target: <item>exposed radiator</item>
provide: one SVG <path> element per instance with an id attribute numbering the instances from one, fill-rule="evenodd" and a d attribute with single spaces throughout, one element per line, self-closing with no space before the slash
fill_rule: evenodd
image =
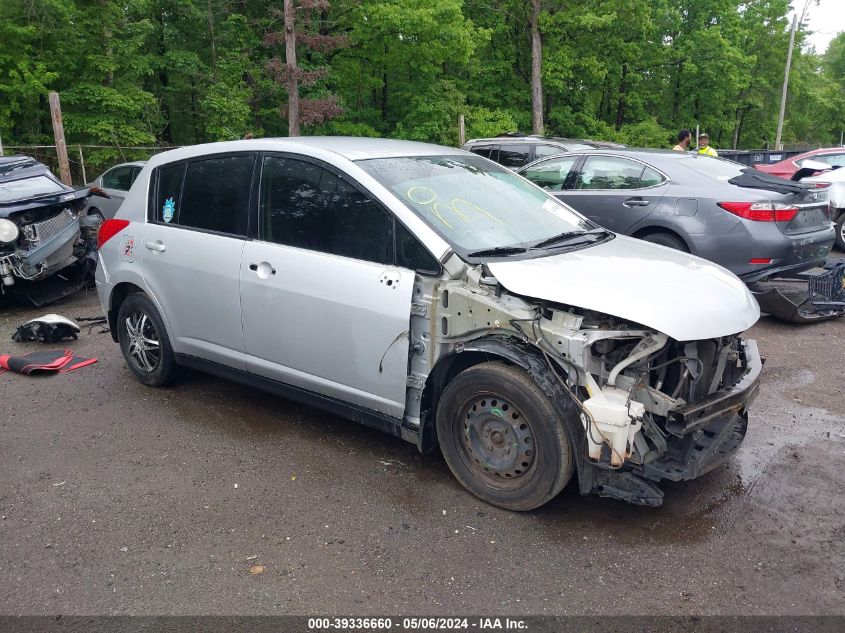
<path id="1" fill-rule="evenodd" d="M 39 246 L 44 242 L 60 232 L 75 220 L 73 213 L 67 209 L 63 209 L 60 213 L 49 219 L 44 221 L 30 224 L 25 226 L 23 232 L 27 240 L 31 243 L 33 248 Z"/>

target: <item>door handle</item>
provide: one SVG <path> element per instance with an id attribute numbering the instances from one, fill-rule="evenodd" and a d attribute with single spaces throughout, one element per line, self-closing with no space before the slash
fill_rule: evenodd
<path id="1" fill-rule="evenodd" d="M 167 246 L 158 240 L 153 242 L 146 242 L 146 248 L 152 251 L 159 252 L 164 252 Z"/>
<path id="2" fill-rule="evenodd" d="M 265 279 L 272 275 L 276 275 L 276 269 L 272 265 L 267 262 L 260 262 L 259 264 L 252 263 L 248 266 L 251 271 L 257 272 L 258 276 Z"/>
<path id="3" fill-rule="evenodd" d="M 623 206 L 630 207 L 641 207 L 649 205 L 651 201 L 641 198 L 630 198 L 623 201 Z"/>

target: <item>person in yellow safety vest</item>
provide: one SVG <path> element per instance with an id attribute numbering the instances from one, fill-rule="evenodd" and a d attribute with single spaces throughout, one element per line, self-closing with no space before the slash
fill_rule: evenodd
<path id="1" fill-rule="evenodd" d="M 715 157 L 719 157 L 717 151 L 711 147 L 710 147 L 709 143 L 710 139 L 708 133 L 700 133 L 698 139 L 698 153 L 701 154 Z"/>

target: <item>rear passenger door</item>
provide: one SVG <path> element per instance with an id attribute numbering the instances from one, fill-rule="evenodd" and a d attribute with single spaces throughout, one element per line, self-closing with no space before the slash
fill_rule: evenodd
<path id="1" fill-rule="evenodd" d="M 668 188 L 668 179 L 656 170 L 638 161 L 622 157 L 588 155 L 572 180 L 571 188 L 555 195 L 595 222 L 615 232 L 625 234 L 635 225 L 655 210 Z"/>
<path id="2" fill-rule="evenodd" d="M 403 416 L 408 368 L 408 339 L 414 272 L 394 265 L 394 219 L 390 213 L 334 168 L 299 156 L 270 154 L 263 156 L 258 198 L 258 239 L 245 245 L 241 269 L 241 298 L 247 371 L 399 418 Z"/>
<path id="3" fill-rule="evenodd" d="M 142 267 L 145 280 L 162 309 L 175 351 L 245 370 L 239 287 L 241 258 L 247 234 L 253 175 L 257 160 L 255 153 L 208 156 L 160 166 L 154 176 L 148 220 L 143 233 Z"/>

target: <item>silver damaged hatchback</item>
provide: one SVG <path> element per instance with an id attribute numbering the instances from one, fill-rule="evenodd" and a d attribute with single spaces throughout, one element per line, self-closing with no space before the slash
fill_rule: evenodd
<path id="1" fill-rule="evenodd" d="M 172 380 L 180 366 L 204 371 L 323 408 L 414 442 L 424 452 L 439 447 L 456 479 L 475 496 L 503 508 L 528 511 L 549 501 L 576 475 L 580 491 L 657 507 L 663 501 L 659 480 L 689 480 L 728 461 L 746 434 L 749 405 L 758 390 L 762 364 L 755 342 L 739 336 L 759 319 L 759 308 L 743 283 L 730 272 L 700 258 L 606 231 L 515 173 L 470 152 L 422 143 L 377 139 L 301 137 L 227 142 L 183 148 L 154 156 L 143 168 L 116 215 L 101 226 L 96 281 L 101 303 L 130 370 L 142 383 L 158 387 Z"/>

